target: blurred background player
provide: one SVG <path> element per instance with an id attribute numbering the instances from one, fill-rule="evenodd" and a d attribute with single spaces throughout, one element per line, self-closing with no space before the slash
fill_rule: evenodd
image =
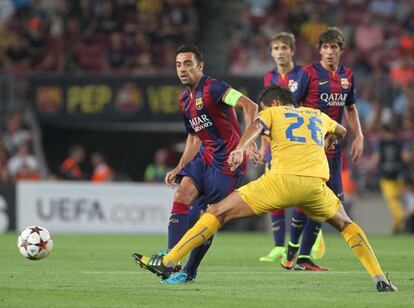
<path id="1" fill-rule="evenodd" d="M 218 203 L 210 205 L 205 213 L 166 256 L 154 256 L 150 258 L 137 253 L 133 255 L 139 265 L 161 277 L 168 277 L 178 262 L 192 249 L 205 242 L 228 221 L 263 214 L 279 208 L 298 206 L 316 221 L 327 221 L 340 232 L 345 241 L 361 262 L 373 280 L 379 292 L 397 291 L 396 287 L 386 278 L 363 230 L 348 217 L 340 201 L 333 191 L 325 184 L 329 177 L 329 167 L 324 151 L 346 135 L 346 129 L 321 111 L 303 107 L 295 108 L 293 96 L 290 91 L 275 84 L 265 90 L 260 102 L 267 107 L 259 115 L 255 122 L 247 128 L 235 150 L 231 152 L 227 161 L 232 171 L 243 162 L 245 149 L 261 134 L 267 134 L 271 139 L 273 168 L 258 179 L 243 186 Z"/>
<path id="2" fill-rule="evenodd" d="M 144 181 L 147 182 L 164 182 L 165 177 L 167 173 L 170 168 L 168 165 L 168 150 L 163 148 L 161 148 L 156 151 L 154 155 L 154 162 L 149 164 L 146 168 L 145 170 L 144 177 Z"/>
<path id="3" fill-rule="evenodd" d="M 301 66 L 295 64 L 293 61 L 295 50 L 295 38 L 292 33 L 282 32 L 275 35 L 271 41 L 271 55 L 276 65 L 275 68 L 267 72 L 264 77 L 264 87 L 266 88 L 272 84 L 276 84 L 294 91 L 297 87 L 297 74 L 301 70 Z M 272 228 L 275 246 L 267 255 L 258 259 L 263 262 L 276 262 L 284 256 L 285 252 L 285 240 L 286 232 L 285 209 L 280 209 L 271 212 L 271 216 Z M 271 170 L 271 152 L 270 145 L 265 136 L 262 136 L 261 152 L 266 164 L 265 171 Z M 320 234 L 320 239 L 317 246 L 314 250 L 319 252 L 317 257 L 322 257 L 325 246 Z"/>
<path id="4" fill-rule="evenodd" d="M 109 182 L 114 180 L 114 173 L 112 169 L 107 163 L 105 158 L 103 154 L 98 152 L 96 152 L 91 155 L 91 161 L 93 169 L 91 179 L 94 182 Z"/>
<path id="5" fill-rule="evenodd" d="M 168 249 L 174 247 L 188 229 L 199 217 L 200 211 L 205 210 L 207 204 L 219 201 L 241 185 L 246 171 L 245 163 L 235 170 L 229 170 L 226 161 L 230 152 L 235 149 L 241 135 L 236 113 L 234 107 L 242 109 L 246 125 L 250 125 L 256 116 L 257 110 L 257 105 L 239 92 L 233 89 L 227 84 L 203 74 L 204 64 L 203 56 L 196 46 L 189 45 L 183 45 L 176 51 L 176 68 L 178 77 L 183 85 L 187 87 L 180 96 L 180 105 L 186 129 L 188 134 L 184 151 L 176 167 L 167 173 L 165 179 L 166 184 L 173 188 L 179 182 L 179 186 L 175 193 L 168 229 Z M 196 277 L 199 264 L 206 253 L 211 243 L 212 239 L 192 252 L 186 265 L 183 270 L 172 275 L 162 283 L 172 284 L 192 282 Z M 255 147 L 251 153 L 260 156 L 258 151 Z"/>
<path id="6" fill-rule="evenodd" d="M 377 166 L 380 177 L 380 188 L 390 210 L 392 217 L 392 230 L 394 234 L 401 233 L 404 231 L 404 210 L 402 202 L 404 183 L 404 179 L 403 178 L 406 165 L 410 160 L 411 156 L 408 148 L 401 139 L 399 139 L 392 124 L 389 124 L 382 127 L 376 150 L 372 158 L 372 163 Z"/>
<path id="7" fill-rule="evenodd" d="M 298 87 L 293 92 L 297 102 L 301 102 L 304 106 L 318 109 L 327 114 L 340 124 L 344 113 L 354 136 L 351 146 L 351 155 L 354 162 L 363 154 L 363 136 L 358 114 L 355 104 L 355 99 L 354 95 L 355 89 L 353 74 L 349 68 L 339 65 L 340 57 L 345 47 L 345 39 L 339 29 L 332 27 L 321 33 L 319 37 L 318 48 L 321 57 L 321 61 L 303 67 L 298 77 Z M 312 246 L 321 229 L 321 223 L 306 218 L 305 214 L 299 210 L 294 210 L 292 217 L 290 239 L 286 258 L 282 258 L 282 267 L 288 269 L 319 271 L 328 269 L 317 265 L 310 259 Z M 333 150 L 328 150 L 326 154 L 328 158 L 330 173 L 330 177 L 327 184 L 335 193 L 342 203 L 344 199 L 341 175 L 341 145 L 337 144 Z M 298 256 L 300 234 L 304 231 L 304 236 Z"/>
<path id="8" fill-rule="evenodd" d="M 81 168 L 81 164 L 85 158 L 85 148 L 81 145 L 72 145 L 69 150 L 69 155 L 62 163 L 60 167 L 60 175 L 62 179 L 71 180 L 83 180 L 85 177 L 84 173 Z"/>

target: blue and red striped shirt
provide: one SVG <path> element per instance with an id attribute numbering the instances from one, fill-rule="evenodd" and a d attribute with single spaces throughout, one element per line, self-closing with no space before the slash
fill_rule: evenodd
<path id="1" fill-rule="evenodd" d="M 318 109 L 327 114 L 338 123 L 342 122 L 343 115 L 345 106 L 349 106 L 355 104 L 355 96 L 354 79 L 352 71 L 348 67 L 341 66 L 334 72 L 328 71 L 318 62 L 303 67 L 298 76 L 298 88 L 293 92 L 296 101 L 307 107 Z M 337 145 L 334 150 L 330 150 L 326 153 L 328 157 L 340 157 L 341 145 Z"/>
<path id="2" fill-rule="evenodd" d="M 292 89 L 290 90 L 296 89 L 297 85 L 297 80 L 298 74 L 301 70 L 301 66 L 297 65 L 295 65 L 293 69 L 286 74 L 284 75 L 278 72 L 277 66 L 272 70 L 266 72 L 264 76 L 264 86 L 265 88 L 271 85 L 276 84 L 282 87 Z"/>
<path id="3" fill-rule="evenodd" d="M 284 75 L 279 72 L 277 66 L 273 69 L 265 73 L 264 78 L 264 86 L 265 88 L 271 85 L 276 84 L 282 87 L 290 89 L 292 92 L 296 90 L 298 86 L 297 79 L 302 67 L 296 64 L 293 69 Z M 271 149 L 269 143 L 265 143 L 265 155 L 264 159 L 269 169 L 271 168 L 270 164 L 271 160 Z"/>
<path id="4" fill-rule="evenodd" d="M 246 171 L 246 160 L 234 172 L 230 171 L 227 163 L 227 159 L 231 151 L 235 150 L 241 137 L 240 128 L 235 109 L 222 101 L 223 96 L 231 86 L 224 82 L 214 79 L 208 76 L 204 75 L 195 89 L 191 92 L 188 88 L 183 91 L 180 97 L 180 105 L 184 119 L 186 129 L 189 134 L 196 134 L 203 143 L 197 155 L 209 166 L 216 168 L 225 174 L 232 175 L 244 175 Z"/>

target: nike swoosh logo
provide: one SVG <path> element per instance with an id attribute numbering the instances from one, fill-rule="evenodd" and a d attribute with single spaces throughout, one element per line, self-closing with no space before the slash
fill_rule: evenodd
<path id="1" fill-rule="evenodd" d="M 328 83 L 330 81 L 321 81 L 320 80 L 319 85 L 323 85 Z"/>

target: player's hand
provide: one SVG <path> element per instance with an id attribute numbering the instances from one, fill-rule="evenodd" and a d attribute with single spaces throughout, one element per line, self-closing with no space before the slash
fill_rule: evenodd
<path id="1" fill-rule="evenodd" d="M 328 134 L 325 139 L 325 151 L 330 150 L 334 150 L 336 146 L 338 143 L 337 138 L 332 134 Z"/>
<path id="2" fill-rule="evenodd" d="M 167 173 L 165 177 L 165 182 L 171 189 L 175 188 L 176 184 L 175 180 L 177 175 L 181 169 L 182 168 L 177 167 L 167 172 Z"/>
<path id="3" fill-rule="evenodd" d="M 241 150 L 233 150 L 229 155 L 227 162 L 229 166 L 231 171 L 234 171 L 237 167 L 241 166 L 240 165 L 243 161 L 243 151 Z"/>
<path id="4" fill-rule="evenodd" d="M 354 162 L 358 160 L 362 155 L 363 151 L 363 137 L 356 137 L 353 141 L 351 147 L 351 153 L 350 153 Z"/>
<path id="5" fill-rule="evenodd" d="M 253 143 L 247 148 L 246 153 L 248 158 L 254 165 L 263 164 L 264 160 L 264 159 L 262 154 L 255 143 Z"/>

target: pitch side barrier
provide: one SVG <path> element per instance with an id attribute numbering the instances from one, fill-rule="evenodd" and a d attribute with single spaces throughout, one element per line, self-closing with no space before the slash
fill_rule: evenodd
<path id="1" fill-rule="evenodd" d="M 16 204 L 15 200 L 16 198 L 15 187 L 15 183 L 0 183 L 0 234 L 8 231 L 15 230 L 16 226 L 16 219 L 15 215 L 16 211 Z"/>
<path id="2" fill-rule="evenodd" d="M 163 184 L 127 183 L 119 183 L 95 184 L 91 182 L 49 181 L 20 181 L 16 184 L 10 183 L 0 183 L 0 233 L 16 230 L 20 230 L 32 225 L 40 225 L 55 233 L 133 233 L 162 234 L 166 233 L 174 191 Z M 354 219 L 363 226 L 371 234 L 387 234 L 391 232 L 390 215 L 381 195 L 374 194 L 369 196 L 365 196 L 364 200 L 358 200 L 365 206 L 355 206 L 352 211 Z M 250 230 L 248 226 L 242 225 L 238 228 L 233 225 L 232 231 L 245 231 Z M 325 223 L 325 232 L 330 230 Z M 268 223 L 266 218 L 260 224 Z"/>
<path id="3" fill-rule="evenodd" d="M 0 186 L 0 193 L 2 197 L 0 205 L 0 232 L 5 232 L 14 229 L 20 230 L 32 225 L 40 225 L 55 233 L 152 233 L 156 234 L 166 233 L 170 211 L 171 202 L 174 191 L 162 184 L 126 183 L 95 184 L 91 182 L 78 182 L 60 181 L 56 182 L 44 181 L 35 182 L 31 181 L 21 181 L 16 184 L 14 198 L 13 185 Z"/>

